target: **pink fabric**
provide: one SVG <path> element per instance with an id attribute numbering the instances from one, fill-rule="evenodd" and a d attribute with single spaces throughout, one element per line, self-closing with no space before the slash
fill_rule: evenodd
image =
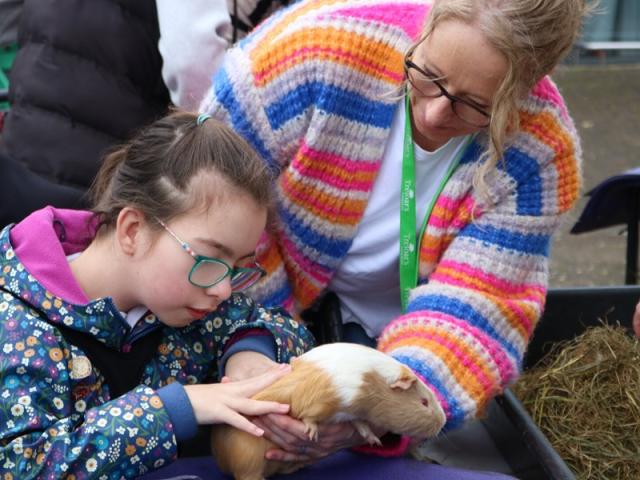
<path id="1" fill-rule="evenodd" d="M 89 301 L 77 282 L 69 266 L 66 256 L 83 251 L 95 236 L 95 228 L 90 221 L 92 216 L 91 212 L 74 210 L 58 209 L 49 206 L 33 213 L 11 229 L 10 234 L 10 240 L 16 255 L 28 272 L 40 282 L 48 291 L 72 304 L 87 304 Z"/>
<path id="2" fill-rule="evenodd" d="M 382 446 L 376 446 L 364 445 L 352 448 L 352 450 L 357 452 L 374 455 L 382 457 L 398 457 L 404 455 L 408 450 L 410 443 L 410 437 L 406 436 L 388 436 L 382 438 L 383 442 Z M 388 439 L 392 439 L 392 441 L 388 441 Z"/>
<path id="3" fill-rule="evenodd" d="M 403 5 L 399 4 L 384 6 L 377 5 L 373 6 L 353 7 L 336 10 L 332 15 L 342 19 L 346 13 L 351 17 L 360 18 L 372 21 L 377 21 L 403 29 L 411 38 L 417 38 L 423 27 L 425 5 L 408 4 Z M 431 8 L 430 3 L 427 7 L 427 15 Z M 407 19 L 416 19 L 413 23 L 407 21 Z"/>

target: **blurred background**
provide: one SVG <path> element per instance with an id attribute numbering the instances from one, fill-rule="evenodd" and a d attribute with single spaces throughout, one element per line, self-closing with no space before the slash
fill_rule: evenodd
<path id="1" fill-rule="evenodd" d="M 640 0 L 601 0 L 598 9 L 585 26 L 582 37 L 567 60 L 553 76 L 563 93 L 582 139 L 584 184 L 583 197 L 555 239 L 552 249 L 550 286 L 555 287 L 607 285 L 625 284 L 625 273 L 627 230 L 624 224 L 576 235 L 568 233 L 587 203 L 586 193 L 609 177 L 640 166 Z"/>

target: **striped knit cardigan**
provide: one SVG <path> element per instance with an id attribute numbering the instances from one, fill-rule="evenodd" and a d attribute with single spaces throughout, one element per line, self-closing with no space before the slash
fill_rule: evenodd
<path id="1" fill-rule="evenodd" d="M 255 294 L 265 304 L 282 304 L 295 311 L 306 308 L 322 293 L 352 243 L 380 165 L 398 98 L 388 94 L 403 83 L 403 54 L 420 34 L 429 8 L 423 0 L 305 0 L 275 14 L 231 51 L 200 108 L 233 125 L 279 174 L 277 184 L 277 231 L 261 241 L 258 257 L 269 273 Z M 380 338 L 378 348 L 412 368 L 435 391 L 447 416 L 447 430 L 481 413 L 489 400 L 517 377 L 525 349 L 544 304 L 548 274 L 548 259 L 551 235 L 578 197 L 580 186 L 580 149 L 576 131 L 555 85 L 545 77 L 520 106 L 521 129 L 496 169 L 486 177 L 490 196 L 482 196 L 471 186 L 487 138 L 477 137 L 439 197 L 419 246 L 419 286 L 412 290 L 407 313 L 390 321 Z"/>

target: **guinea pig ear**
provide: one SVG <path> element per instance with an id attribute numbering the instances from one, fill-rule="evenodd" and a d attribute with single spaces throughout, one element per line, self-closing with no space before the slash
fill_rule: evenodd
<path id="1" fill-rule="evenodd" d="M 405 366 L 403 366 L 401 370 L 401 374 L 395 382 L 390 385 L 391 388 L 394 389 L 408 390 L 417 380 L 415 374 Z"/>

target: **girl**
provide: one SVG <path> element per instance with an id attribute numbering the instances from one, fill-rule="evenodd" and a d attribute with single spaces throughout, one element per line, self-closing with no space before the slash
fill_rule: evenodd
<path id="1" fill-rule="evenodd" d="M 229 52 L 201 109 L 227 121 L 258 150 L 265 162 L 281 170 L 277 183 L 278 217 L 275 231 L 260 242 L 258 258 L 268 267 L 267 275 L 255 288 L 256 297 L 270 305 L 284 305 L 301 312 L 331 290 L 340 300 L 342 338 L 372 344 L 412 368 L 437 395 L 447 416 L 446 430 L 454 429 L 482 413 L 490 399 L 517 378 L 524 352 L 544 304 L 551 236 L 578 197 L 580 186 L 580 144 L 573 124 L 556 86 L 547 76 L 568 52 L 577 35 L 586 6 L 584 0 L 434 0 L 433 5 L 423 0 L 305 0 L 275 15 Z M 351 427 L 326 427 L 316 445 L 304 441 L 304 426 L 285 416 L 268 415 L 268 436 L 284 449 L 270 452 L 270 458 L 305 462 L 318 458 L 338 447 L 353 444 Z M 237 361 L 226 373 L 232 378 L 244 378 L 257 372 Z M 407 443 L 399 443 L 395 452 L 402 452 Z"/>
<path id="2" fill-rule="evenodd" d="M 289 406 L 248 399 L 288 371 L 286 366 L 270 370 L 253 381 L 203 384 L 218 377 L 217 364 L 224 368 L 225 357 L 250 349 L 282 362 L 310 347 L 310 334 L 279 310 L 266 310 L 239 293 L 264 274 L 255 260 L 254 248 L 266 224 L 270 173 L 245 142 L 220 123 L 186 113 L 174 113 L 150 125 L 125 146 L 107 157 L 92 189 L 95 205 L 92 212 L 46 208 L 36 212 L 17 225 L 5 227 L 0 236 L 0 413 L 0 460 L 5 478 L 132 478 L 175 460 L 178 441 L 192 437 L 198 425 L 225 422 L 256 435 L 264 433 L 243 416 L 286 412 Z"/>

